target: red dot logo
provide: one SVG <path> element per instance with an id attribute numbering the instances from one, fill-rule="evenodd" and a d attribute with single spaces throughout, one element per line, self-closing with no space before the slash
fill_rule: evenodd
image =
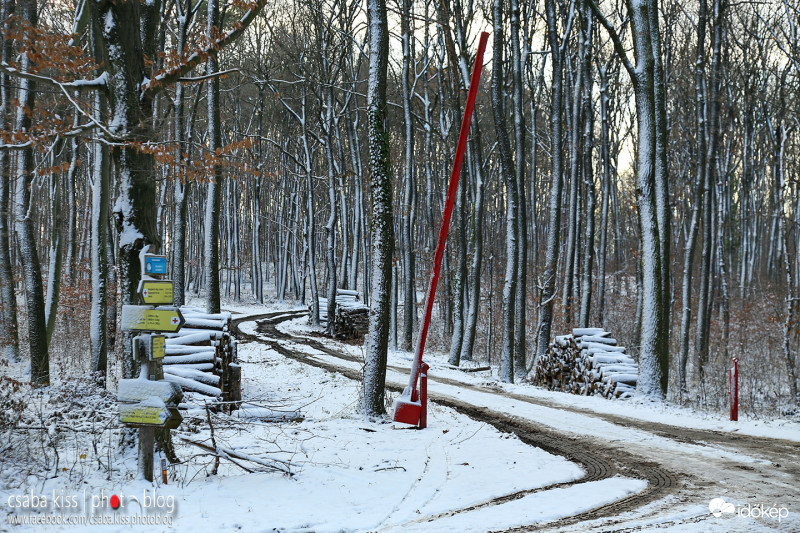
<path id="1" fill-rule="evenodd" d="M 120 505 L 120 500 L 118 496 L 113 494 L 109 500 L 110 505 L 114 510 L 118 509 Z"/>

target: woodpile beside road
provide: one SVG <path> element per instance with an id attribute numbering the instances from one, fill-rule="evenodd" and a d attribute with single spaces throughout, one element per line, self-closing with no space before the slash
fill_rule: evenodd
<path id="1" fill-rule="evenodd" d="M 334 319 L 335 333 L 336 338 L 348 340 L 362 340 L 367 333 L 369 318 L 369 307 L 358 300 L 358 295 L 357 291 L 337 289 L 336 304 L 336 310 Z M 327 310 L 328 298 L 319 297 L 320 324 L 327 325 Z"/>
<path id="2" fill-rule="evenodd" d="M 533 383 L 548 389 L 583 395 L 600 395 L 606 398 L 628 399 L 634 395 L 638 378 L 638 365 L 634 359 L 625 353 L 625 348 L 617 345 L 616 339 L 610 337 L 610 333 L 600 328 L 576 328 L 571 335 L 558 336 L 550 346 L 546 354 L 540 357 L 536 364 L 532 379 Z"/>
<path id="3" fill-rule="evenodd" d="M 198 308 L 182 307 L 181 311 L 185 319 L 185 326 L 177 333 L 167 333 L 163 365 L 164 379 L 179 384 L 184 391 L 200 395 L 198 399 L 206 397 L 214 402 L 228 402 L 222 404 L 224 410 L 229 412 L 236 408 L 241 399 L 241 368 L 238 363 L 237 350 L 237 341 L 231 336 L 231 313 L 209 314 Z"/>

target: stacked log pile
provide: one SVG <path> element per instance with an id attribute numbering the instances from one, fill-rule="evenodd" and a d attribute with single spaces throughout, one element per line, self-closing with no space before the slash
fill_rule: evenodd
<path id="1" fill-rule="evenodd" d="M 362 340 L 368 330 L 369 314 L 369 306 L 358 301 L 358 295 L 357 291 L 337 289 L 336 304 L 336 313 L 334 318 L 335 334 L 336 338 L 351 340 Z M 327 324 L 327 308 L 328 298 L 319 297 L 320 324 Z"/>
<path id="2" fill-rule="evenodd" d="M 185 392 L 192 393 L 184 396 L 190 404 L 192 399 L 201 404 L 205 400 L 211 399 L 215 402 L 234 402 L 220 404 L 228 411 L 234 410 L 241 400 L 241 369 L 238 364 L 237 349 L 237 342 L 230 333 L 231 313 L 209 314 L 197 308 L 182 307 L 181 311 L 185 319 L 185 326 L 177 333 L 166 333 L 165 354 L 163 361 L 164 379 L 179 384 Z"/>
<path id="3" fill-rule="evenodd" d="M 617 345 L 616 339 L 610 337 L 610 333 L 600 328 L 576 328 L 571 335 L 557 336 L 545 355 L 538 359 L 532 380 L 536 384 L 554 390 L 583 395 L 600 395 L 606 398 L 614 398 L 627 399 L 632 397 L 635 391 L 638 377 L 638 365 L 635 360 L 625 353 L 625 348 Z"/>

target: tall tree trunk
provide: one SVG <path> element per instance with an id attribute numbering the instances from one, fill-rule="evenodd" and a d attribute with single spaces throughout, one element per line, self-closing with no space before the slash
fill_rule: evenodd
<path id="1" fill-rule="evenodd" d="M 26 303 L 31 366 L 31 381 L 37 384 L 45 385 L 49 383 L 49 358 L 45 318 L 45 309 L 41 269 L 36 244 L 36 231 L 31 211 L 31 190 L 34 174 L 34 159 L 32 146 L 20 150 L 17 157 L 15 212 L 17 236 L 23 272 Z M 24 78 L 19 80 L 18 104 L 15 126 L 16 133 L 24 135 L 31 129 L 32 122 L 30 114 L 26 110 L 34 110 L 36 89 L 35 82 Z M 33 27 L 38 24 L 38 13 L 36 0 L 21 0 L 19 4 L 21 20 Z M 28 54 L 23 52 L 19 68 L 26 73 L 34 64 Z"/>
<path id="2" fill-rule="evenodd" d="M 180 170 L 188 164 L 188 155 L 190 151 L 185 142 L 187 135 L 185 130 L 184 101 L 184 85 L 179 81 L 175 87 L 175 94 L 173 102 L 173 137 L 176 148 L 176 162 L 177 175 L 174 179 L 173 190 L 174 207 L 171 250 L 173 261 L 172 267 L 173 295 L 173 302 L 175 306 L 182 306 L 185 302 L 185 290 L 186 282 L 185 271 L 187 220 L 187 201 L 191 183 Z M 179 55 L 183 55 L 185 51 L 187 34 L 195 12 L 192 8 L 191 0 L 177 0 L 176 5 L 179 14 L 178 23 L 176 48 Z"/>
<path id="3" fill-rule="evenodd" d="M 136 304 L 138 300 L 137 290 L 141 275 L 140 252 L 145 245 L 158 244 L 156 220 L 156 197 L 153 156 L 136 148 L 135 144 L 151 140 L 150 119 L 152 115 L 152 98 L 141 94 L 140 88 L 146 72 L 144 56 L 155 57 L 155 39 L 145 39 L 144 50 L 138 45 L 143 42 L 142 35 L 154 36 L 161 2 L 156 1 L 141 7 L 130 2 L 93 5 L 93 23 L 102 36 L 101 54 L 109 76 L 109 107 L 112 114 L 110 132 L 124 141 L 112 147 L 112 155 L 118 190 L 114 213 L 119 239 L 117 260 L 119 275 L 121 305 Z M 132 334 L 126 333 L 125 342 L 118 344 L 121 350 L 122 378 L 132 378 L 138 369 L 138 362 L 133 353 L 131 342 Z M 129 23 L 142 20 L 142 25 Z"/>
<path id="4" fill-rule="evenodd" d="M 507 213 L 506 230 L 506 266 L 503 296 L 503 339 L 500 366 L 500 378 L 506 382 L 514 382 L 514 332 L 516 315 L 515 310 L 517 283 L 518 239 L 517 230 L 518 202 L 516 174 L 509 141 L 503 105 L 503 52 L 504 40 L 502 18 L 502 0 L 493 0 L 493 22 L 494 30 L 492 84 L 491 100 L 500 157 L 500 170 L 505 184 Z"/>
<path id="5" fill-rule="evenodd" d="M 548 231 L 546 245 L 545 266 L 541 286 L 537 335 L 538 342 L 535 357 L 540 357 L 546 353 L 549 344 L 553 317 L 553 308 L 556 289 L 556 274 L 560 243 L 562 181 L 563 165 L 561 146 L 562 132 L 561 112 L 562 108 L 562 62 L 560 45 L 557 27 L 558 14 L 555 0 L 547 0 L 546 5 L 547 12 L 548 34 L 552 64 L 551 107 L 550 121 L 551 131 L 550 136 L 551 172 L 550 181 L 551 185 L 548 212 Z"/>
<path id="6" fill-rule="evenodd" d="M 713 207 L 716 202 L 714 197 L 720 132 L 719 124 L 720 70 L 720 63 L 722 32 L 722 22 L 721 17 L 724 7 L 719 0 L 714 0 L 714 30 L 712 46 L 712 66 L 707 108 L 708 121 L 705 132 L 707 147 L 703 161 L 705 165 L 703 176 L 703 238 L 701 267 L 700 296 L 698 306 L 698 315 L 696 344 L 698 373 L 701 384 L 704 378 L 704 368 L 709 356 L 709 342 L 713 292 L 712 274 L 712 258 L 714 246 L 714 224 Z"/>
<path id="7" fill-rule="evenodd" d="M 385 123 L 387 102 L 386 95 L 388 56 L 388 36 L 387 13 L 385 0 L 367 0 L 369 55 L 369 71 L 367 101 L 370 183 L 372 195 L 372 270 L 371 303 L 365 360 L 361 406 L 363 413 L 368 416 L 378 416 L 385 412 L 384 402 L 386 369 L 389 329 L 389 309 L 391 297 L 391 265 L 394 249 L 391 166 L 389 148 L 389 138 Z"/>
<path id="8" fill-rule="evenodd" d="M 457 200 L 455 208 L 456 220 L 456 264 L 453 275 L 453 303 L 452 307 L 453 317 L 453 330 L 451 340 L 449 358 L 449 365 L 459 366 L 464 334 L 465 308 L 465 301 L 467 282 L 467 263 L 466 259 L 467 245 L 465 222 L 466 216 L 466 190 L 467 184 L 465 179 L 459 181 L 457 193 Z"/>
<path id="9" fill-rule="evenodd" d="M 107 294 L 109 277 L 108 248 L 109 201 L 110 187 L 110 161 L 108 145 L 102 140 L 97 140 L 92 143 L 94 162 L 92 170 L 92 217 L 91 240 L 92 297 L 90 327 L 91 363 L 91 370 L 102 373 L 104 378 L 107 368 L 108 340 L 107 336 L 108 322 Z M 104 95 L 96 93 L 93 112 L 99 121 L 105 116 L 106 108 Z"/>
<path id="10" fill-rule="evenodd" d="M 608 66 L 599 68 L 600 86 L 601 139 L 600 143 L 601 147 L 602 180 L 601 189 L 602 197 L 600 231 L 600 241 L 598 267 L 598 288 L 597 292 L 598 300 L 597 312 L 598 316 L 598 326 L 603 327 L 605 316 L 606 270 L 608 233 L 608 221 L 611 191 L 611 177 L 609 117 L 608 70 Z"/>
<path id="11" fill-rule="evenodd" d="M 579 254 L 577 249 L 579 208 L 579 184 L 581 176 L 580 140 L 581 122 L 581 98 L 583 91 L 583 68 L 571 68 L 575 81 L 572 87 L 571 120 L 569 142 L 570 159 L 569 206 L 567 225 L 567 231 L 566 254 L 564 258 L 564 281 L 562 297 L 562 308 L 565 321 L 568 326 L 572 323 L 576 301 L 577 288 L 574 283 L 577 272 L 576 266 Z M 579 58 L 582 54 L 584 44 L 582 40 L 579 45 Z M 570 65 L 569 57 L 566 64 Z"/>
<path id="12" fill-rule="evenodd" d="M 335 335 L 336 296 L 337 286 L 335 231 L 338 220 L 335 165 L 332 143 L 334 139 L 332 130 L 334 126 L 333 115 L 333 99 L 332 86 L 327 91 L 326 127 L 327 131 L 326 146 L 328 185 L 330 215 L 326 225 L 327 245 L 326 253 L 327 273 L 327 312 L 326 333 L 331 336 Z"/>
<path id="13" fill-rule="evenodd" d="M 48 279 L 48 284 L 45 299 L 45 318 L 47 342 L 50 346 L 57 319 L 57 312 L 60 292 L 63 261 L 63 238 L 61 228 L 61 179 L 57 172 L 51 171 L 49 175 L 49 191 L 50 203 L 49 207 L 50 225 L 50 237 Z M 51 154 L 51 168 L 55 168 L 55 153 L 63 149 L 63 142 L 58 142 Z"/>
<path id="14" fill-rule="evenodd" d="M 4 357 L 13 362 L 18 361 L 20 357 L 19 350 L 16 297 L 11 254 L 10 223 L 11 211 L 10 207 L 11 183 L 11 159 L 9 150 L 0 150 L 0 302 L 3 306 L 0 312 L 0 325 L 3 332 L 0 342 L 0 357 Z M 9 127 L 7 118 L 11 99 L 9 77 L 4 71 L 0 71 L 0 131 L 6 131 Z M 10 35 L 9 18 L 14 11 L 14 0 L 0 0 L 0 22 L 3 28 L 3 36 Z M 0 60 L 5 64 L 11 56 L 13 40 L 3 37 L 0 50 Z"/>
<path id="15" fill-rule="evenodd" d="M 515 309 L 514 354 L 514 372 L 519 380 L 526 375 L 527 293 L 527 219 L 525 183 L 525 159 L 526 149 L 523 92 L 524 88 L 523 75 L 525 59 L 522 57 L 520 43 L 520 9 L 519 0 L 511 0 L 510 5 L 511 12 L 512 78 L 513 92 L 512 96 L 515 140 L 515 173 L 517 204 L 516 227 L 517 248 L 516 271 L 517 283 L 515 289 Z"/>
<path id="16" fill-rule="evenodd" d="M 403 326 L 401 344 L 402 350 L 411 350 L 413 333 L 416 300 L 414 238 L 414 205 L 416 201 L 416 176 L 414 164 L 414 127 L 411 108 L 413 95 L 412 87 L 414 52 L 413 0 L 403 0 L 403 13 L 401 19 L 401 35 L 403 50 L 403 60 L 401 81 L 404 124 L 404 181 L 402 217 L 403 261 L 404 266 L 402 284 L 403 306 Z"/>
<path id="17" fill-rule="evenodd" d="M 660 246 L 662 241 L 659 235 L 656 163 L 657 152 L 656 147 L 656 104 L 654 82 L 654 59 L 650 21 L 651 11 L 657 7 L 653 0 L 640 3 L 630 3 L 630 9 L 637 65 L 634 80 L 638 133 L 638 141 L 636 162 L 641 251 L 642 285 L 642 308 L 638 392 L 648 398 L 662 398 L 666 392 L 668 361 L 668 320 L 662 300 L 665 294 L 662 289 L 663 277 L 661 272 L 662 260 Z"/>
<path id="18" fill-rule="evenodd" d="M 797 281 L 793 276 L 790 257 L 788 231 L 786 227 L 786 216 L 784 206 L 787 199 L 786 195 L 787 185 L 784 165 L 785 155 L 785 147 L 787 139 L 787 131 L 785 124 L 780 123 L 775 134 L 774 176 L 778 183 L 779 193 L 778 197 L 780 208 L 778 221 L 784 241 L 783 263 L 787 288 L 786 309 L 786 318 L 784 322 L 783 343 L 783 354 L 788 376 L 790 394 L 795 405 L 800 405 L 800 396 L 798 392 L 798 382 L 794 358 L 790 345 L 792 333 L 796 328 L 795 313 L 796 301 L 795 292 Z"/>
<path id="19" fill-rule="evenodd" d="M 586 193 L 586 224 L 584 236 L 584 251 L 582 271 L 581 303 L 580 307 L 579 326 L 584 328 L 589 327 L 591 311 L 592 283 L 592 270 L 594 262 L 595 212 L 596 199 L 593 170 L 594 123 L 592 99 L 593 85 L 591 62 L 593 31 L 593 18 L 588 3 L 584 1 L 582 5 L 582 26 L 583 56 L 580 61 L 584 79 L 582 96 L 583 118 L 583 155 L 581 163 L 583 170 L 582 174 Z"/>
<path id="20" fill-rule="evenodd" d="M 617 33 L 600 11 L 593 0 L 587 0 L 600 21 L 611 36 L 616 51 L 629 74 L 634 90 L 638 134 L 636 156 L 636 191 L 639 217 L 641 282 L 639 286 L 641 317 L 637 317 L 640 342 L 639 375 L 636 392 L 650 399 L 659 400 L 666 394 L 668 379 L 668 312 L 669 306 L 663 304 L 661 240 L 659 235 L 658 208 L 657 196 L 659 192 L 656 182 L 659 178 L 656 159 L 658 155 L 656 135 L 658 106 L 655 91 L 655 63 L 659 58 L 654 57 L 657 46 L 653 44 L 653 34 L 659 31 L 657 23 L 654 27 L 651 15 L 657 20 L 657 15 L 651 11 L 658 8 L 654 0 L 628 3 L 628 9 L 632 30 L 636 68 L 632 65 Z"/>
<path id="21" fill-rule="evenodd" d="M 468 152 L 475 176 L 475 199 L 473 204 L 470 228 L 472 247 L 472 254 L 471 267 L 472 275 L 469 288 L 469 306 L 465 322 L 464 339 L 461 348 L 461 360 L 472 360 L 477 328 L 478 311 L 480 304 L 480 288 L 484 281 L 481 277 L 483 250 L 484 194 L 483 170 L 478 157 L 472 154 L 480 154 L 481 148 L 479 127 L 477 122 L 474 126 L 474 134 L 470 142 L 471 148 Z"/>
<path id="22" fill-rule="evenodd" d="M 221 204 L 224 181 L 223 169 L 220 163 L 215 161 L 213 165 L 213 177 L 207 188 L 208 194 L 206 202 L 205 223 L 205 240 L 204 244 L 205 258 L 206 293 L 206 310 L 210 313 L 220 313 L 220 274 L 219 269 L 220 237 L 219 233 Z M 207 105 L 208 109 L 208 132 L 209 150 L 213 156 L 217 150 L 222 148 L 222 140 L 220 118 L 220 105 L 219 76 L 214 76 L 208 83 Z M 217 0 L 209 0 L 207 6 L 208 13 L 207 22 L 207 38 L 210 42 L 220 30 L 219 17 L 219 6 Z M 213 75 L 220 69 L 216 55 L 212 55 L 207 58 L 206 75 Z"/>
<path id="23" fill-rule="evenodd" d="M 689 357 L 689 340 L 692 309 L 691 302 L 692 269 L 702 208 L 707 202 L 705 198 L 705 161 L 706 157 L 705 96 L 704 70 L 705 66 L 705 42 L 707 19 L 707 0 L 700 0 L 699 12 L 697 22 L 697 39 L 695 71 L 696 113 L 697 163 L 694 182 L 691 220 L 685 243 L 682 294 L 682 305 L 679 362 L 679 385 L 681 395 L 688 393 L 687 376 L 687 365 Z M 705 300 L 707 290 L 704 285 L 709 280 L 701 280 L 700 291 L 701 303 Z M 699 337 L 699 320 L 704 320 L 705 308 L 701 306 L 698 309 L 698 339 Z M 705 272 L 706 265 L 704 256 L 701 272 Z M 696 342 L 695 349 L 699 353 L 700 347 Z M 706 238 L 704 229 L 704 244 Z"/>

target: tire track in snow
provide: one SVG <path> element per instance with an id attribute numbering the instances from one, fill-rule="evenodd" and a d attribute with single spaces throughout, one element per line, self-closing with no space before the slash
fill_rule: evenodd
<path id="1" fill-rule="evenodd" d="M 641 507 L 678 489 L 680 481 L 677 475 L 662 468 L 657 464 L 643 460 L 618 448 L 605 447 L 593 440 L 564 435 L 548 427 L 517 417 L 470 404 L 448 397 L 440 397 L 429 390 L 429 398 L 437 403 L 447 406 L 474 419 L 486 422 L 502 432 L 515 434 L 521 441 L 581 465 L 586 473 L 582 479 L 519 491 L 462 508 L 421 518 L 410 523 L 428 522 L 474 510 L 510 502 L 531 494 L 593 481 L 598 481 L 619 475 L 646 480 L 649 484 L 644 490 L 626 498 L 557 520 L 560 527 L 583 521 L 609 517 Z M 237 337 L 266 345 L 282 355 L 299 362 L 341 374 L 351 379 L 360 380 L 362 376 L 358 370 L 342 367 L 316 359 L 310 354 L 291 350 L 280 342 L 285 341 L 302 344 L 344 361 L 362 363 L 360 359 L 334 350 L 313 339 L 288 335 L 277 328 L 279 323 L 302 316 L 305 312 L 279 312 L 242 318 L 233 321 L 232 326 Z M 452 380 L 435 378 L 440 382 L 506 397 L 510 396 L 500 391 L 465 384 Z M 240 332 L 239 323 L 253 321 L 258 324 L 256 331 L 265 335 L 269 340 Z M 387 383 L 387 389 L 400 393 L 404 387 Z M 407 372 L 404 368 L 389 366 L 392 371 Z M 527 526 L 507 531 L 525 531 L 534 526 Z M 529 398 L 513 396 L 524 402 Z M 547 524 L 537 524 L 537 529 Z"/>

